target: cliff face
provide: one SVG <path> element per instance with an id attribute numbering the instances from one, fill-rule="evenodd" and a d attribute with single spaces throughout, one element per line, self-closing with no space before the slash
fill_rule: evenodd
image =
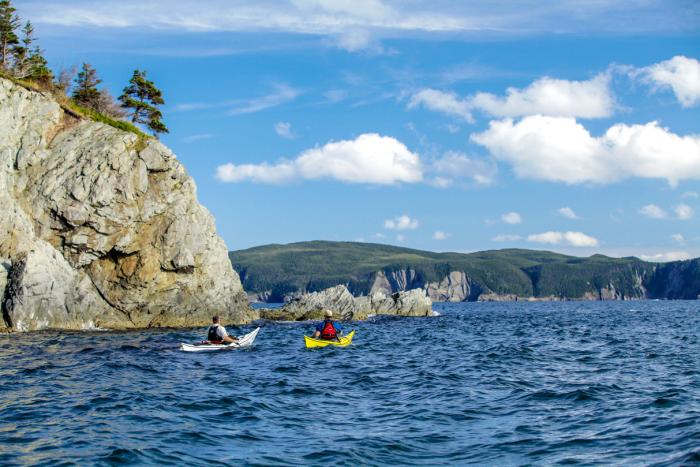
<path id="1" fill-rule="evenodd" d="M 226 245 L 216 233 L 213 218 L 197 201 L 195 185 L 175 156 L 157 140 L 140 140 L 138 136 L 103 124 L 71 117 L 52 99 L 0 78 L 0 261 L 0 292 L 4 291 L 2 303 L 4 325 L 11 330 L 25 331 L 48 328 L 81 329 L 94 327 L 117 328 L 204 325 L 216 311 L 228 322 L 247 322 L 252 316 L 240 282 L 227 257 Z"/>

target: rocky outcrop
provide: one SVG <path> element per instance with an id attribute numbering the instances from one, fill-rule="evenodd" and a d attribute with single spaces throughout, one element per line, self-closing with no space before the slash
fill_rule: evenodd
<path id="1" fill-rule="evenodd" d="M 432 316 L 432 302 L 422 289 L 417 289 L 388 295 L 381 291 L 376 292 L 368 296 L 354 297 L 344 285 L 340 285 L 318 292 L 311 293 L 290 301 L 281 308 L 260 310 L 261 318 L 273 320 L 298 321 L 315 319 L 316 320 L 323 319 L 324 310 L 332 310 L 335 318 L 345 320 L 361 320 L 373 315 L 426 316 Z"/>
<path id="2" fill-rule="evenodd" d="M 2 305 L 5 325 L 13 330 L 24 331 L 49 328 L 82 329 L 95 327 L 130 328 L 157 326 L 186 326 L 207 324 L 214 311 L 231 323 L 243 323 L 253 318 L 238 277 L 228 260 L 226 246 L 216 232 L 212 215 L 197 202 L 194 182 L 169 150 L 156 140 L 144 138 L 100 123 L 78 119 L 67 113 L 51 98 L 0 79 L 0 205 L 0 257 L 11 263 Z"/>

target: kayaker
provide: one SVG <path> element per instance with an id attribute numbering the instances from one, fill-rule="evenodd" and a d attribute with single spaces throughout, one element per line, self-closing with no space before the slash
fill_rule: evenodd
<path id="1" fill-rule="evenodd" d="M 342 326 L 332 320 L 333 314 L 331 310 L 326 310 L 324 314 L 325 318 L 323 322 L 319 323 L 316 328 L 313 338 L 319 338 L 323 339 L 334 340 L 338 339 L 340 334 L 342 334 Z"/>
<path id="2" fill-rule="evenodd" d="M 208 330 L 208 335 L 207 340 L 213 344 L 230 343 L 234 342 L 238 340 L 235 336 L 229 336 L 224 326 L 219 324 L 219 316 L 215 315 L 212 319 L 213 323 Z"/>

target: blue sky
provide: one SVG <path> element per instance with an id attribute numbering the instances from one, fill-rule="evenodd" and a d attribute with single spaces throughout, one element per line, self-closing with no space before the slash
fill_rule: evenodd
<path id="1" fill-rule="evenodd" d="M 603 254 L 664 260 L 700 256 L 700 7 L 695 1 L 597 0 L 464 2 L 364 0 L 184 1 L 53 1 L 15 1 L 22 17 L 35 23 L 40 43 L 55 70 L 89 61 L 116 97 L 135 68 L 145 69 L 165 94 L 164 114 L 171 133 L 163 137 L 197 182 L 199 200 L 213 212 L 220 232 L 230 249 L 316 239 L 380 242 L 438 251 L 468 251 L 512 247 L 547 249 L 578 255 Z"/>

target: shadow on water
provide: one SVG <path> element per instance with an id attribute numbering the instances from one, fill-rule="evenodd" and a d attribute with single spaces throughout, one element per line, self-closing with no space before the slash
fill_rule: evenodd
<path id="1" fill-rule="evenodd" d="M 439 318 L 378 317 L 349 325 L 358 331 L 351 347 L 305 350 L 302 335 L 312 331 L 312 323 L 264 323 L 253 349 L 203 354 L 179 353 L 177 344 L 202 339 L 203 329 L 126 332 L 13 334 L 0 337 L 0 464 L 226 464 L 272 465 L 497 464 L 636 464 L 687 465 L 700 463 L 700 351 L 700 317 L 695 302 L 569 303 L 476 303 L 436 304 Z M 239 334 L 249 331 L 253 325 L 234 329 Z"/>

